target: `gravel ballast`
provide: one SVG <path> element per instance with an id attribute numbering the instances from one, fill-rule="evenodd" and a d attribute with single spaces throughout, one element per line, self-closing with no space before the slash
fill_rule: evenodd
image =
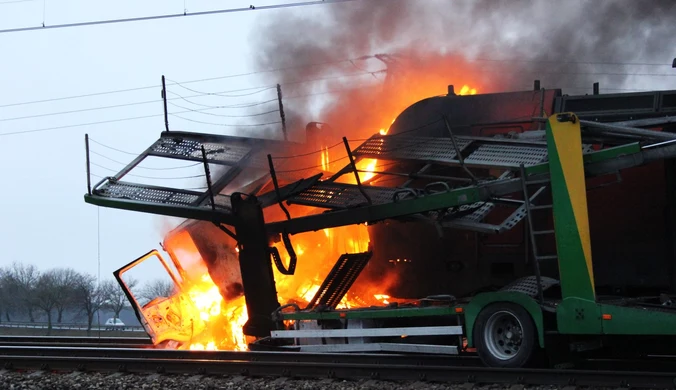
<path id="1" fill-rule="evenodd" d="M 162 375 L 84 373 L 20 372 L 5 370 L 0 372 L 0 389 L 16 390 L 51 389 L 55 390 L 68 389 L 124 389 L 169 390 L 180 389 L 213 390 L 219 389 L 230 390 L 268 389 L 280 390 L 311 389 L 342 390 L 401 390 L 405 389 L 426 390 L 458 389 L 465 390 L 473 389 L 490 390 L 506 389 L 513 390 L 540 389 L 554 389 L 558 387 L 532 387 L 517 385 L 510 386 L 494 385 L 475 386 L 471 384 L 444 384 L 421 382 L 396 383 L 392 382 L 372 380 L 348 381 L 343 380 L 321 379 L 254 378 L 239 376 L 231 377 L 191 375 Z M 574 390 L 576 387 L 568 387 L 567 390 Z"/>

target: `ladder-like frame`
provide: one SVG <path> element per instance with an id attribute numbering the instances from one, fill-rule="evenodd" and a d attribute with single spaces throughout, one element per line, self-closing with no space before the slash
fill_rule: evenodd
<path id="1" fill-rule="evenodd" d="M 530 240 L 533 254 L 533 266 L 537 284 L 538 294 L 537 292 L 539 303 L 544 303 L 542 280 L 540 268 L 540 261 L 545 260 L 554 260 L 558 259 L 558 254 L 542 255 L 538 249 L 537 237 L 543 235 L 555 235 L 555 229 L 541 230 L 537 230 L 534 226 L 532 212 L 540 210 L 553 210 L 553 204 L 535 205 L 531 204 L 536 197 L 546 190 L 547 186 L 551 184 L 551 179 L 527 180 L 526 168 L 521 164 L 520 171 L 522 182 L 522 187 Z M 538 189 L 534 195 L 530 195 L 528 189 L 528 185 L 543 185 Z"/>

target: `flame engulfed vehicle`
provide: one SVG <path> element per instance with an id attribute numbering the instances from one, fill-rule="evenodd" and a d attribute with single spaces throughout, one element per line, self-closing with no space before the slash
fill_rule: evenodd
<path id="1" fill-rule="evenodd" d="M 522 294 L 539 334 L 539 346 L 544 347 L 544 328 L 567 296 L 586 302 L 601 302 L 603 297 L 648 297 L 674 293 L 676 280 L 674 228 L 674 119 L 668 115 L 676 111 L 676 91 L 568 96 L 555 89 L 482 94 L 465 87 L 459 95 L 449 86 L 449 94 L 416 101 L 397 116 L 388 129 L 374 130 L 363 143 L 354 144 L 328 125 L 314 122 L 307 125 L 307 143 L 166 131 L 157 142 L 118 175 L 100 181 L 84 199 L 95 205 L 187 218 L 162 242 L 169 261 L 153 250 L 115 273 L 156 345 L 187 349 L 237 349 L 300 346 L 300 350 L 456 353 L 476 343 L 486 343 L 487 337 L 471 329 L 474 323 L 489 327 L 470 299 L 492 293 Z M 139 185 L 119 180 L 147 155 L 204 162 L 208 186 L 205 192 Z M 152 257 L 159 260 L 177 287 L 175 295 L 157 298 L 143 305 L 126 286 L 123 274 Z M 588 260 L 584 275 L 544 253 L 561 253 L 570 233 L 559 225 L 567 214 L 557 197 L 563 192 L 571 202 L 578 238 L 579 255 L 565 255 Z M 483 352 L 482 358 L 488 365 L 525 365 L 534 346 L 509 339 L 501 352 Z M 531 216 L 530 203 L 551 196 L 555 215 Z M 400 339 L 402 325 L 414 330 L 411 344 L 371 342 L 374 337 Z M 551 191 L 540 189 L 529 195 L 525 187 L 542 175 L 550 175 Z M 583 334 L 636 334 L 636 330 L 619 331 L 593 324 Z M 562 140 L 557 128 L 577 125 L 579 140 Z M 565 333 L 579 333 L 569 320 L 559 313 L 557 326 Z M 338 337 L 359 339 L 351 345 L 343 339 L 322 344 L 316 341 L 335 333 Z M 436 314 L 408 311 L 395 314 L 375 309 L 434 309 Z M 208 164 L 220 164 L 224 169 L 211 180 Z M 558 167 L 559 162 L 565 187 L 556 194 Z M 584 197 L 571 186 L 581 173 Z M 580 306 L 569 308 L 601 311 L 605 306 Z M 555 225 L 555 229 L 534 230 L 534 224 Z M 521 309 L 507 310 L 522 323 Z M 583 286 L 589 277 L 591 292 L 574 286 Z M 467 314 L 467 324 L 451 315 Z"/>

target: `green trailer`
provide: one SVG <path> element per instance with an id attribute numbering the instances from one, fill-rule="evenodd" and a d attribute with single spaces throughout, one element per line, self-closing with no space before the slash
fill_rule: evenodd
<path id="1" fill-rule="evenodd" d="M 84 201 L 95 205 L 213 223 L 236 242 L 248 317 L 243 333 L 256 338 L 249 348 L 305 351 L 458 354 L 477 352 L 487 366 L 520 367 L 540 362 L 541 352 L 547 352 L 552 362 L 567 361 L 569 356 L 607 350 L 624 353 L 667 348 L 676 332 L 676 314 L 670 295 L 639 297 L 608 297 L 596 295 L 588 212 L 586 180 L 676 156 L 675 134 L 645 129 L 675 122 L 663 112 L 675 91 L 612 97 L 563 97 L 559 109 L 569 101 L 585 113 L 585 120 L 577 110 L 550 110 L 555 115 L 532 118 L 532 130 L 512 138 L 458 134 L 446 116 L 436 121 L 446 136 L 428 136 L 409 131 L 386 135 L 375 134 L 353 150 L 343 138 L 349 163 L 332 177 L 320 181 L 322 174 L 300 178 L 287 177 L 280 187 L 272 156 L 282 149 L 288 154 L 306 155 L 307 147 L 290 142 L 172 131 L 162 132 L 160 139 L 114 176 L 107 177 L 89 188 Z M 278 303 L 272 265 L 284 274 L 293 275 L 297 258 L 292 245 L 293 234 L 349 225 L 414 219 L 428 221 L 439 227 L 500 234 L 521 223 L 527 224 L 532 256 L 532 272 L 493 291 L 464 296 L 432 295 L 401 304 L 353 309 L 338 309 L 338 304 L 365 267 L 373 253 L 347 253 L 340 257 L 308 307 Z M 203 191 L 144 185 L 122 181 L 125 176 L 148 156 L 193 161 L 204 165 L 207 188 Z M 379 187 L 360 184 L 357 163 L 366 157 L 425 165 L 407 176 L 429 180 L 424 186 Z M 522 95 L 528 112 L 543 112 L 544 89 L 541 100 L 536 98 L 540 91 L 501 96 L 510 101 Z M 515 209 L 501 224 L 487 224 L 483 218 L 498 203 Z M 259 175 L 242 190 L 228 193 L 225 187 L 247 169 Z M 293 218 L 283 204 L 324 208 L 325 212 Z M 463 177 L 441 177 L 426 174 L 428 167 L 434 165 L 455 168 Z M 278 206 L 286 212 L 287 219 L 266 222 L 262 209 Z M 285 266 L 270 242 L 282 240 L 291 261 Z M 633 100 L 659 102 L 663 106 L 628 110 L 624 106 Z M 541 275 L 540 264 L 556 262 L 558 277 Z M 458 106 L 482 97 L 443 97 Z M 209 167 L 214 164 L 225 167 L 212 183 Z M 339 176 L 355 174 L 356 185 L 337 182 Z M 497 128 L 514 123 L 494 122 L 491 126 Z M 552 248 L 541 243 L 547 240 L 556 244 Z M 497 171 L 497 176 L 476 174 Z M 600 142 L 604 147 L 594 148 L 589 145 Z M 600 106 L 618 104 L 618 109 Z M 589 120 L 598 116 L 606 121 Z"/>
<path id="2" fill-rule="evenodd" d="M 398 307 L 318 310 L 319 304 L 302 310 L 297 307 L 283 307 L 276 312 L 277 320 L 293 322 L 289 329 L 272 331 L 270 338 L 261 340 L 260 345 L 276 345 L 282 348 L 311 352 L 368 352 L 458 354 L 464 351 L 476 351 L 486 365 L 496 367 L 523 367 L 541 362 L 541 352 L 549 348 L 556 354 L 554 360 L 565 360 L 570 351 L 596 350 L 613 345 L 612 336 L 676 336 L 676 312 L 665 297 L 607 301 L 596 296 L 595 290 L 587 205 L 585 166 L 625 159 L 638 159 L 642 149 L 636 142 L 583 155 L 580 120 L 573 112 L 550 116 L 546 123 L 546 136 L 549 162 L 521 169 L 524 199 L 532 199 L 531 187 L 551 186 L 552 204 L 524 203 L 535 259 L 534 275 L 516 281 L 495 292 L 480 293 L 471 297 L 433 296 Z M 540 276 L 538 265 L 542 260 L 558 260 L 560 280 Z M 538 240 L 539 235 L 555 235 L 557 253 L 539 253 Z M 554 213 L 553 229 L 539 229 L 533 225 L 534 213 Z M 320 291 L 333 291 L 330 280 Z M 323 307 L 335 307 L 335 299 Z M 347 266 L 340 261 L 334 270 Z M 553 287 L 556 293 L 547 294 Z"/>

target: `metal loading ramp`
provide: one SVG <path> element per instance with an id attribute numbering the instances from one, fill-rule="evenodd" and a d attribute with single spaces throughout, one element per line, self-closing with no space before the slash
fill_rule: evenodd
<path id="1" fill-rule="evenodd" d="M 302 145 L 284 141 L 172 131 L 162 133 L 159 139 L 113 176 L 107 176 L 91 187 L 85 198 L 86 202 L 100 206 L 200 220 L 214 220 L 227 224 L 232 224 L 230 193 L 221 193 L 229 184 L 243 172 L 250 176 L 265 176 L 268 171 L 267 154 L 281 150 L 290 151 L 298 150 Z M 192 161 L 205 167 L 202 173 L 204 185 L 201 191 L 136 183 L 124 180 L 128 174 L 142 162 L 151 157 L 179 160 Z M 318 179 L 318 176 L 310 179 L 301 179 L 282 189 L 281 193 L 287 195 L 304 188 Z M 269 180 L 269 176 L 257 179 L 258 188 L 262 186 Z M 263 199 L 268 206 L 278 201 L 269 196 Z M 212 172 L 209 166 L 217 166 L 216 174 Z M 287 174 L 287 181 L 297 178 Z"/>
<path id="2" fill-rule="evenodd" d="M 291 142 L 171 131 L 162 133 L 160 138 L 119 172 L 98 182 L 85 197 L 85 201 L 95 205 L 234 225 L 236 221 L 231 213 L 231 193 L 237 191 L 256 195 L 263 208 L 287 204 L 294 204 L 324 209 L 324 213 L 266 223 L 268 232 L 294 234 L 306 231 L 388 219 L 417 218 L 446 227 L 497 233 L 510 229 L 525 217 L 524 201 L 505 197 L 521 191 L 520 169 L 529 177 L 535 178 L 548 176 L 547 149 L 543 131 L 541 141 L 536 130 L 523 139 L 458 136 L 450 135 L 446 138 L 418 137 L 411 134 L 374 135 L 353 150 L 347 149 L 351 161 L 332 177 L 324 178 L 319 169 L 303 178 L 296 172 L 280 170 L 287 161 L 271 164 L 272 157 L 282 152 L 287 155 L 308 155 L 304 145 Z M 582 144 L 586 172 L 589 176 L 609 174 L 653 160 L 676 155 L 676 145 L 672 135 L 640 129 L 628 140 L 626 123 L 619 127 L 607 124 L 585 123 L 586 129 L 596 137 L 614 138 L 616 146 L 594 151 L 588 144 Z M 205 164 L 205 191 L 140 184 L 121 180 L 148 156 L 192 161 Z M 410 171 L 396 172 L 389 170 L 376 175 L 402 175 L 410 179 L 402 185 L 392 186 L 341 183 L 336 180 L 342 176 L 357 176 L 356 164 L 363 159 L 375 159 L 394 162 L 400 167 L 408 167 Z M 229 193 L 223 190 L 239 176 L 250 174 L 254 172 L 257 178 L 245 191 L 234 189 Z M 487 224 L 485 220 L 495 207 L 513 207 L 513 213 L 501 223 Z M 456 168 L 453 175 L 426 175 L 429 167 Z M 210 178 L 209 164 L 219 166 L 217 177 Z M 288 184 L 281 186 L 276 185 L 278 180 Z M 623 132 L 623 137 L 613 137 Z"/>
<path id="3" fill-rule="evenodd" d="M 391 160 L 406 160 L 459 166 L 463 162 L 468 167 L 482 167 L 516 169 L 522 164 L 528 166 L 544 162 L 547 156 L 547 146 L 545 142 L 533 142 L 523 141 L 519 142 L 479 137 L 469 137 L 457 136 L 453 138 L 421 137 L 394 134 L 389 136 L 377 134 L 371 137 L 352 152 L 355 157 Z M 462 157 L 462 161 L 457 157 L 456 146 Z"/>
<path id="4" fill-rule="evenodd" d="M 333 267 L 312 299 L 304 310 L 316 310 L 330 308 L 335 309 L 358 277 L 372 256 L 372 252 L 363 252 L 365 253 L 342 254 Z"/>

